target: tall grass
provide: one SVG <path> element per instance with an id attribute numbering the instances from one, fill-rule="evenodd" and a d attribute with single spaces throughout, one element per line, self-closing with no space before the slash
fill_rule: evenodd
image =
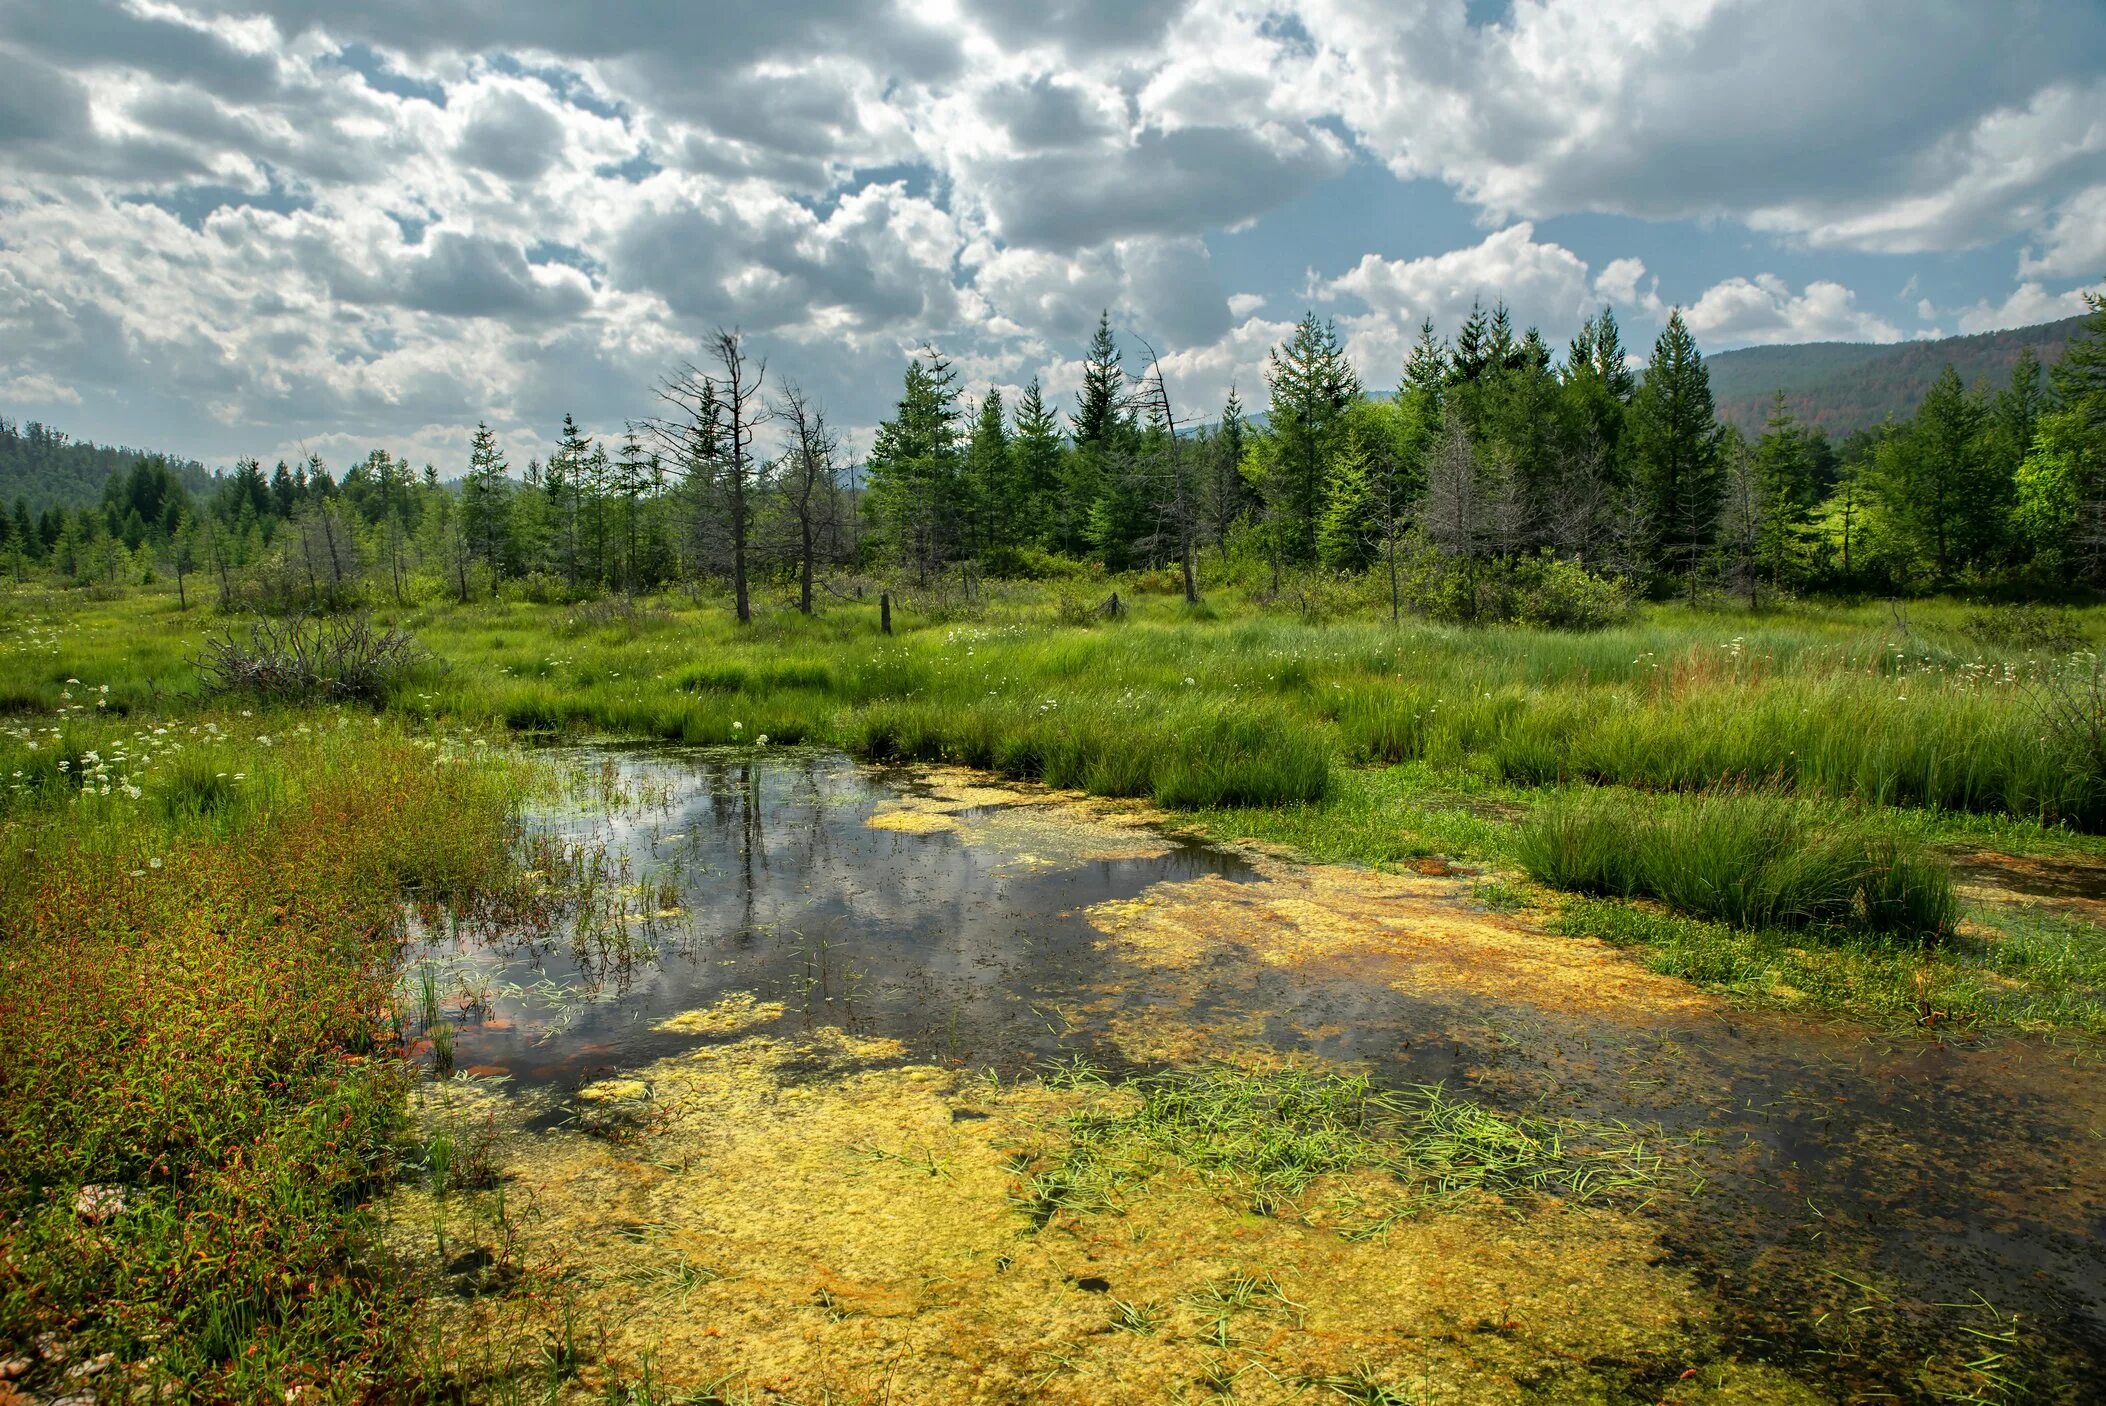
<path id="1" fill-rule="evenodd" d="M 1664 803 L 1625 795 L 1565 796 L 1545 803 L 1524 823 L 1516 839 L 1517 858 L 1533 877 L 1552 886 L 1585 893 L 1657 899 L 1677 911 L 1746 928 L 1828 928 L 1856 930 L 1933 944 L 1951 931 L 1958 912 L 1950 871 L 1912 843 L 1883 833 L 1869 823 L 1779 797 L 1723 793 Z"/>
<path id="2" fill-rule="evenodd" d="M 630 612 L 488 601 L 384 612 L 444 661 L 397 686 L 388 706 L 413 715 L 721 744 L 755 738 L 837 744 L 872 755 L 946 757 L 1183 806 L 1208 800 L 1292 804 L 1330 793 L 1336 767 L 1418 761 L 1524 785 L 1592 781 L 1669 791 L 1758 786 L 1814 797 L 2022 817 L 2106 831 L 2106 784 L 2046 738 L 2030 683 L 2063 666 L 2051 655 L 1975 638 L 1962 608 L 1926 603 L 1902 620 L 1885 611 L 1811 607 L 1756 618 L 1654 606 L 1629 626 L 1585 635 L 1356 620 L 1314 626 L 1222 600 L 1206 615 L 1142 594 L 1129 621 L 1060 624 L 1052 592 L 1017 588 L 970 620 L 933 623 L 902 607 L 895 637 L 880 636 L 872 606 L 840 601 L 811 619 L 780 610 L 741 630 L 716 603 L 663 598 Z M 12 607 L 25 649 L 22 698 L 55 707 L 68 675 L 109 687 L 109 711 L 145 708 L 189 686 L 181 659 L 212 618 L 144 596 L 103 603 L 23 597 Z M 0 642 L 11 608 L 0 600 Z"/>

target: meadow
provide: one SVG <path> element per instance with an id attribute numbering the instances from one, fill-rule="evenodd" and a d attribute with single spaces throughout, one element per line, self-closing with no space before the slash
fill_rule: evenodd
<path id="1" fill-rule="evenodd" d="M 409 1163 L 401 941 L 417 906 L 527 905 L 516 844 L 521 803 L 546 778 L 506 738 L 556 733 L 748 747 L 831 746 L 871 760 L 938 760 L 1160 807 L 1168 825 L 1322 861 L 1393 867 L 1437 856 L 1478 868 L 1481 904 L 1626 947 L 1644 964 L 1751 1004 L 1811 1007 L 1894 1029 L 2037 1032 L 2086 1042 L 2106 1034 L 2106 942 L 2080 912 L 1969 896 L 1951 862 L 1974 854 L 2053 861 L 2106 879 L 2106 782 L 2050 706 L 2081 694 L 2106 613 L 2013 611 L 1952 602 L 1797 606 L 1764 615 L 1660 605 L 1594 634 L 1391 622 L 1350 606 L 1319 620 L 1227 597 L 1199 608 L 1129 584 L 1119 617 L 1092 612 L 1054 588 L 992 586 L 969 604 L 897 603 L 886 635 L 873 600 L 836 600 L 814 617 L 772 608 L 741 628 L 715 599 L 417 605 L 375 611 L 428 651 L 372 705 L 208 695 L 191 663 L 208 635 L 247 627 L 150 589 L 103 597 L 19 587 L 0 600 L 0 1338 L 184 1384 L 201 1399 L 283 1398 L 292 1386 L 381 1392 L 413 1370 L 409 1308 L 389 1283 L 368 1216 L 373 1197 Z M 122 1215 L 96 1209 L 105 1187 L 126 1187 Z"/>

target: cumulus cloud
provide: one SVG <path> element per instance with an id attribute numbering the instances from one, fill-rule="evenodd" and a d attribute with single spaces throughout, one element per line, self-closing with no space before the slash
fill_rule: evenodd
<path id="1" fill-rule="evenodd" d="M 2024 278 L 2057 277 L 2094 277 L 2106 271 L 2106 183 L 2078 193 L 2058 208 L 2052 220 L 2042 232 L 2042 243 L 2038 251 L 2028 247 L 2020 258 L 2019 275 Z"/>
<path id="2" fill-rule="evenodd" d="M 1893 342 L 1903 340 L 1905 334 L 1893 324 L 1857 306 L 1855 293 L 1837 282 L 1817 279 L 1795 294 L 1783 280 L 1767 272 L 1751 278 L 1737 277 L 1712 285 L 1686 310 L 1686 322 L 1700 341 L 1728 345 L 1824 341 Z"/>
<path id="3" fill-rule="evenodd" d="M 1962 333 L 1974 333 L 2035 324 L 2083 314 L 2088 308 L 2081 288 L 2053 294 L 2039 282 L 2027 281 L 2000 302 L 1984 300 L 1961 312 L 1958 321 Z M 2106 282 L 2089 288 L 2094 295 L 2106 294 Z"/>
<path id="4" fill-rule="evenodd" d="M 406 0 L 0 0 L 0 403 L 11 411 L 77 402 L 80 431 L 222 458 L 376 440 L 457 471 L 464 425 L 488 416 L 526 456 L 567 408 L 603 428 L 645 408 L 650 380 L 716 324 L 740 324 L 853 428 L 885 413 L 905 353 L 939 344 L 976 386 L 1043 378 L 1059 394 L 1100 310 L 1156 343 L 1182 396 L 1211 409 L 1232 383 L 1261 398 L 1264 354 L 1307 300 L 1334 313 L 1372 381 L 1385 381 L 1424 316 L 1450 331 L 1474 300 L 1502 299 L 1555 342 L 1604 301 L 1642 338 L 1679 296 L 1707 343 L 1903 335 L 1834 281 L 1739 276 L 1779 245 L 1907 252 L 2010 239 L 2022 286 L 1943 293 L 1978 323 L 2058 315 L 2106 261 L 2106 17 L 2091 6 L 1994 7 L 1888 0 L 1844 7 L 1817 0 L 1527 0 L 1486 24 L 1461 0 L 1186 0 L 1142 9 L 1096 0 L 941 7 L 798 0 L 688 12 L 543 0 L 434 6 Z M 1756 241 L 1745 266 L 1676 272 L 1672 291 L 1612 224 L 1595 245 L 1553 220 L 1581 210 L 1641 219 L 1734 221 Z M 1401 175 L 1417 198 L 1487 223 L 1446 251 L 1396 258 L 1393 227 L 1337 245 L 1338 221 Z"/>
<path id="5" fill-rule="evenodd" d="M 1824 0 L 1635 0 L 1614 6 L 1575 0 L 1518 4 L 1500 24 L 1472 25 L 1463 0 L 1403 7 L 1380 0 L 1305 0 L 1299 10 L 1318 50 L 1311 103 L 1334 102 L 1346 121 L 1399 175 L 1439 177 L 1496 216 L 1600 210 L 1652 218 L 1730 216 L 1820 242 L 1886 250 L 1965 247 L 2023 229 L 2036 212 L 2097 172 L 2106 126 L 2098 121 L 2106 62 L 2106 12 L 2093 5 L 1988 6 L 1897 0 L 1841 5 Z"/>

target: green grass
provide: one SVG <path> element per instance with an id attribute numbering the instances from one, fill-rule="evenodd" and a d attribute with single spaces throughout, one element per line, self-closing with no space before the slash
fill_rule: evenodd
<path id="1" fill-rule="evenodd" d="M 1746 929 L 1611 900 L 1578 897 L 1563 903 L 1547 923 L 1551 931 L 1625 946 L 1650 969 L 1728 994 L 1747 1004 L 1831 1012 L 1870 1024 L 1968 1032 L 1988 1029 L 2106 1039 L 2106 936 L 2093 926 L 2026 909 L 1996 915 L 2001 928 L 1961 932 L 1927 959 L 1875 937 L 1845 935 L 1818 942 L 1787 931 Z"/>
<path id="2" fill-rule="evenodd" d="M 1292 1215 L 1324 1178 L 1360 1171 L 1387 1173 L 1394 1191 L 1384 1201 L 1366 1209 L 1348 1235 L 1373 1236 L 1397 1221 L 1480 1195 L 1511 1199 L 1550 1192 L 1581 1201 L 1653 1187 L 1658 1178 L 1658 1158 L 1629 1130 L 1504 1112 L 1433 1086 L 1394 1090 L 1377 1087 L 1366 1076 L 1296 1071 L 1257 1073 L 1224 1067 L 1173 1070 L 1112 1084 L 1079 1063 L 1054 1076 L 1052 1081 L 1104 1095 L 1065 1120 L 1066 1145 L 1055 1155 L 1020 1161 L 1018 1203 L 1034 1227 L 1044 1228 L 1056 1214 L 1116 1210 L 1121 1191 L 1175 1166 L 1188 1169 L 1261 1215 Z"/>
<path id="3" fill-rule="evenodd" d="M 1958 910 L 1949 868 L 1911 840 L 1895 838 L 1866 820 L 1771 795 L 1716 793 L 1667 801 L 1622 795 L 1562 796 L 1540 807 L 1519 827 L 1516 855 L 1529 876 L 1557 888 L 1598 895 L 1656 898 L 1685 915 L 1715 919 L 1736 927 L 1859 931 L 1931 946 L 1952 930 Z"/>

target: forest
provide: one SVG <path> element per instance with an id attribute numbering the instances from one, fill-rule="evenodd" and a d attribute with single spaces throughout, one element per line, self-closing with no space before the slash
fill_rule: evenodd
<path id="1" fill-rule="evenodd" d="M 746 337 L 729 330 L 651 389 L 653 409 L 611 436 L 588 433 L 566 414 L 549 457 L 514 465 L 495 432 L 478 426 L 465 464 L 418 468 L 380 448 L 347 468 L 246 459 L 212 480 L 154 455 L 110 476 L 98 504 L 0 514 L 0 560 L 13 575 L 85 584 L 203 577 L 226 603 L 332 606 L 430 591 L 551 601 L 709 582 L 728 587 L 741 620 L 756 586 L 787 586 L 804 612 L 834 572 L 892 573 L 921 590 L 971 592 L 975 580 L 1168 571 L 1190 601 L 1210 574 L 1259 580 L 1272 594 L 1360 580 L 1394 615 L 1587 626 L 1615 617 L 1630 598 L 1912 594 L 1952 591 L 2057 597 L 2106 582 L 2106 306 L 2093 313 L 2052 367 L 2022 346 L 2005 386 L 1968 390 L 1949 364 L 1909 415 L 1835 440 L 1793 417 L 1780 390 L 1758 434 L 1721 422 L 1703 355 L 1677 312 L 1638 371 L 1607 308 L 1556 354 L 1533 328 L 1516 333 L 1503 305 L 1476 309 L 1449 338 L 1424 324 L 1392 395 L 1373 395 L 1331 325 L 1308 315 L 1268 358 L 1261 415 L 1234 390 L 1221 408 L 1184 405 L 1145 342 L 1120 343 L 1106 314 L 1088 348 L 1076 403 L 1062 414 L 1032 382 L 1009 404 L 998 389 L 968 398 L 955 368 L 933 349 L 909 361 L 897 406 L 860 459 L 849 454 L 823 407 Z"/>

